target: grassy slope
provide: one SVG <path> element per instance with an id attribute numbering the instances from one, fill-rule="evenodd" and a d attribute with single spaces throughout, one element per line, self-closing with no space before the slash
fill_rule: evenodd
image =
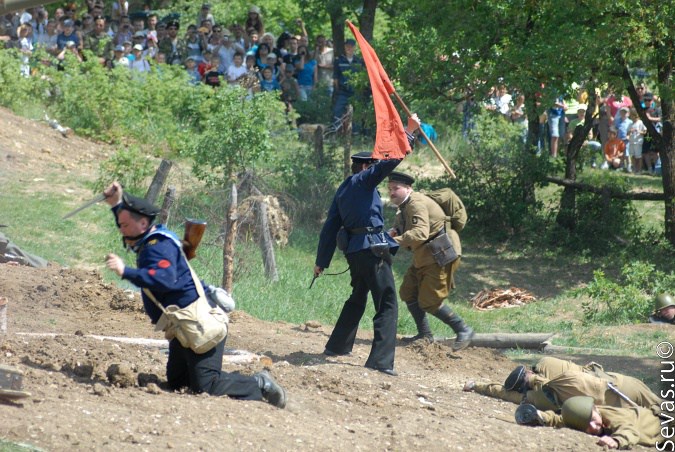
<path id="1" fill-rule="evenodd" d="M 465 253 L 462 266 L 457 275 L 457 290 L 449 297 L 453 308 L 480 332 L 553 332 L 558 334 L 554 344 L 611 349 L 618 353 L 652 355 L 653 345 L 668 338 L 664 330 L 648 330 L 626 326 L 588 326 L 582 324 L 581 300 L 569 296 L 567 291 L 592 279 L 592 270 L 606 264 L 611 268 L 611 260 L 572 256 L 544 250 L 523 250 L 505 245 L 498 247 L 478 241 L 469 228 L 464 233 Z M 6 234 L 25 249 L 62 265 L 99 268 L 108 279 L 114 280 L 113 275 L 103 269 L 103 258 L 108 251 L 122 254 L 131 265 L 134 256 L 122 252 L 118 236 L 105 204 L 89 209 L 66 221 L 59 220 L 61 216 L 73 208 L 66 194 L 59 191 L 40 190 L 6 175 L 0 182 L 0 210 L 11 227 L 5 230 Z M 300 323 L 309 320 L 317 320 L 327 324 L 333 324 L 350 290 L 348 274 L 321 277 L 309 290 L 317 238 L 316 233 L 296 224 L 289 246 L 277 251 L 279 282 L 271 283 L 265 279 L 260 251 L 255 243 L 242 244 L 238 250 L 234 294 L 240 308 L 260 318 Z M 483 288 L 511 286 L 527 289 L 537 297 L 537 302 L 520 308 L 481 312 L 470 308 L 469 299 Z M 216 231 L 210 230 L 194 263 L 199 274 L 209 282 L 219 284 L 221 271 L 222 252 L 213 239 Z M 399 326 L 400 333 L 414 333 L 414 324 L 402 304 Z M 411 256 L 404 252 L 396 258 L 395 273 L 399 283 Z M 659 221 L 659 206 L 648 206 L 643 202 L 644 218 Z M 432 318 L 432 327 L 437 336 L 453 336 L 452 331 Z M 346 260 L 337 254 L 329 272 L 337 272 L 346 269 Z M 65 177 L 56 169 L 40 176 L 48 181 L 63 182 Z M 361 324 L 362 328 L 371 329 L 373 312 L 371 303 Z M 548 186 L 541 194 L 549 198 L 556 197 L 558 189 Z M 171 224 L 172 229 L 179 230 L 180 224 Z"/>

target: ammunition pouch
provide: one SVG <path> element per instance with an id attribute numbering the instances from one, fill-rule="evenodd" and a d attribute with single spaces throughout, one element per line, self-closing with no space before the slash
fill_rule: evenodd
<path id="1" fill-rule="evenodd" d="M 338 249 L 343 252 L 346 251 L 349 243 L 349 235 L 348 231 L 344 228 L 340 228 L 336 236 L 336 244 Z"/>
<path id="2" fill-rule="evenodd" d="M 444 229 L 432 239 L 425 244 L 429 249 L 435 261 L 439 266 L 443 267 L 455 261 L 459 257 L 455 250 L 451 240 L 445 229 Z"/>
<path id="3" fill-rule="evenodd" d="M 372 234 L 367 237 L 370 243 L 370 251 L 377 257 L 381 259 L 390 264 L 392 263 L 392 259 L 390 251 L 390 247 L 383 233 L 377 234 Z M 376 240 L 376 237 L 380 237 L 381 241 Z"/>

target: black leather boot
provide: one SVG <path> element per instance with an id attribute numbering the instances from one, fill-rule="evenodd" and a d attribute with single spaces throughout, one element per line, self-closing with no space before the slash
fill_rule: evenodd
<path id="1" fill-rule="evenodd" d="M 417 335 L 407 338 L 403 338 L 401 342 L 411 343 L 418 340 L 425 340 L 432 343 L 434 340 L 426 314 L 419 306 L 418 301 L 413 301 L 411 302 L 406 302 L 407 307 L 415 322 L 418 331 Z"/>
<path id="2" fill-rule="evenodd" d="M 286 405 L 286 395 L 285 391 L 272 377 L 266 370 L 253 375 L 257 382 L 259 387 L 262 391 L 263 399 L 269 403 L 279 408 L 284 408 Z"/>
<path id="3" fill-rule="evenodd" d="M 473 329 L 464 322 L 463 319 L 453 312 L 451 308 L 444 304 L 440 309 L 433 314 L 433 315 L 446 324 L 451 327 L 456 334 L 456 338 L 452 347 L 453 351 L 458 351 L 467 348 L 470 344 L 475 333 Z"/>

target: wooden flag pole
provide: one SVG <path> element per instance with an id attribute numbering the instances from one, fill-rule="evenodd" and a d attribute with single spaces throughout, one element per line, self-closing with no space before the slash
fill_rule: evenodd
<path id="1" fill-rule="evenodd" d="M 421 134 L 427 142 L 445 169 L 448 174 L 451 178 L 456 178 L 455 174 L 443 157 L 421 127 L 420 126 L 419 130 Z M 401 106 L 409 117 L 413 115 L 396 91 L 393 91 L 392 95 L 393 94 Z"/>

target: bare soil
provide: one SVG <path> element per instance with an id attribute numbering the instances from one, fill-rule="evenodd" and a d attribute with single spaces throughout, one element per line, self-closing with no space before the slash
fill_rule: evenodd
<path id="1" fill-rule="evenodd" d="M 238 363 L 226 356 L 224 370 L 249 374 L 266 367 L 286 389 L 290 401 L 284 411 L 263 403 L 164 391 L 149 382 L 163 382 L 166 356 L 165 348 L 96 339 L 92 335 L 162 340 L 160 333 L 155 333 L 142 310 L 138 293 L 124 290 L 104 281 L 96 271 L 83 268 L 63 268 L 53 264 L 43 270 L 0 263 L 0 295 L 8 298 L 8 333 L 0 338 L 0 364 L 16 366 L 24 372 L 24 389 L 32 395 L 18 402 L 0 402 L 0 438 L 49 450 L 477 450 L 542 450 L 573 451 L 598 449 L 593 438 L 580 432 L 517 426 L 513 420 L 515 405 L 461 391 L 466 380 L 503 381 L 516 363 L 493 350 L 472 348 L 454 354 L 446 343 L 396 347 L 396 378 L 363 368 L 369 350 L 371 333 L 361 331 L 352 357 L 328 358 L 321 354 L 332 327 L 307 320 L 305 324 L 260 321 L 243 312 L 234 312 L 227 347 L 268 357 L 262 360 Z M 0 176 L 33 180 L 40 177 L 45 168 L 67 168 L 72 159 L 92 165 L 107 152 L 105 148 L 76 137 L 64 138 L 46 125 L 18 118 L 0 109 Z M 628 358 L 599 359 L 607 368 L 632 374 L 639 363 Z M 44 181 L 44 191 L 64 181 Z M 118 372 L 108 377 L 110 367 L 116 365 Z"/>

